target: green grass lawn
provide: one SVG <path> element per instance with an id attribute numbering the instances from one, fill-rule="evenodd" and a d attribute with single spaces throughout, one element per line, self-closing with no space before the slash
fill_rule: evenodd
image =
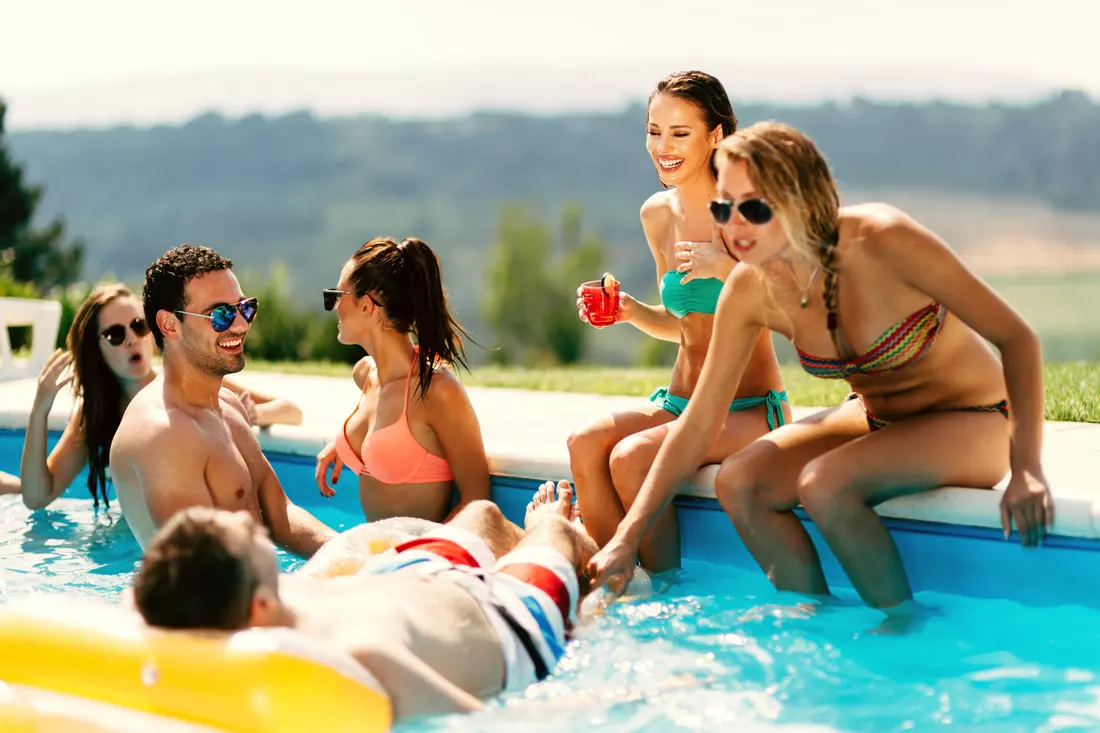
<path id="1" fill-rule="evenodd" d="M 656 388 L 667 384 L 670 368 L 616 368 L 597 366 L 585 366 L 549 369 L 485 366 L 461 375 L 464 383 L 477 386 L 617 395 L 647 396 Z M 1049 363 L 1045 367 L 1045 382 L 1047 390 L 1046 416 L 1048 420 L 1089 422 L 1100 423 L 1100 362 Z M 817 379 L 810 376 L 797 365 L 784 365 L 782 369 L 788 394 L 795 405 L 829 405 L 838 403 L 849 393 L 846 382 Z M 330 376 L 350 376 L 350 367 L 346 365 L 313 362 L 291 363 L 260 362 L 248 360 L 249 369 Z"/>

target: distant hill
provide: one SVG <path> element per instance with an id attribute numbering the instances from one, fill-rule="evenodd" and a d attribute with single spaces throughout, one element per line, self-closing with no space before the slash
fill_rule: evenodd
<path id="1" fill-rule="evenodd" d="M 12 133 L 11 148 L 26 166 L 28 179 L 45 186 L 44 214 L 63 213 L 73 232 L 88 239 L 86 275 L 93 278 L 105 272 L 136 281 L 153 258 L 181 241 L 208 245 L 235 259 L 241 269 L 257 269 L 276 259 L 291 263 L 295 289 L 307 303 L 320 303 L 316 290 L 334 283 L 341 263 L 362 242 L 375 235 L 421 236 L 442 254 L 447 282 L 462 319 L 477 325 L 476 304 L 500 206 L 506 201 L 525 200 L 539 216 L 555 222 L 563 201 L 580 201 L 587 229 L 600 233 L 613 248 L 613 268 L 623 281 L 646 293 L 653 289 L 652 263 L 638 225 L 638 207 L 659 184 L 644 150 L 645 106 L 636 104 L 614 113 L 546 116 L 485 112 L 451 120 L 404 120 L 369 117 L 320 119 L 305 111 L 272 118 L 255 115 L 231 120 L 209 113 L 178 126 Z M 737 110 L 744 125 L 764 118 L 787 121 L 807 131 L 826 152 L 845 190 L 874 191 L 885 189 L 932 192 L 943 199 L 972 195 L 1036 202 L 1082 217 L 1100 205 L 1100 105 L 1080 93 L 1068 92 L 1027 106 L 877 103 L 865 100 L 810 106 L 744 106 Z"/>

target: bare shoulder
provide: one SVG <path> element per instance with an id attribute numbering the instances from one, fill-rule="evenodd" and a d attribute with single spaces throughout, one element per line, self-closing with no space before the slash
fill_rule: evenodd
<path id="1" fill-rule="evenodd" d="M 757 267 L 738 261 L 734 266 L 723 289 L 723 295 L 727 292 L 735 298 L 739 304 L 750 304 L 757 301 L 762 302 L 768 291 L 765 281 L 765 274 Z"/>
<path id="2" fill-rule="evenodd" d="M 373 383 L 376 372 L 376 365 L 372 356 L 364 356 L 353 366 L 353 379 L 358 388 L 362 391 L 368 383 Z"/>
<path id="3" fill-rule="evenodd" d="M 668 269 L 665 250 L 673 236 L 674 218 L 673 191 L 656 192 L 648 198 L 641 208 L 640 216 L 644 234 L 657 265 L 660 270 Z"/>
<path id="4" fill-rule="evenodd" d="M 168 410 L 159 391 L 151 390 L 152 385 L 140 391 L 132 400 L 123 414 L 112 443 L 116 447 L 121 443 L 141 443 L 163 430 L 167 430 L 170 424 Z"/>
<path id="5" fill-rule="evenodd" d="M 769 288 L 765 280 L 767 275 L 760 268 L 738 261 L 732 270 L 720 294 L 718 308 L 724 323 L 736 323 L 744 325 L 757 325 L 772 328 L 769 315 L 774 310 L 769 294 Z"/>
<path id="6" fill-rule="evenodd" d="M 671 190 L 663 190 L 653 194 L 641 205 L 640 218 L 645 226 L 658 225 L 670 221 L 673 211 Z"/>
<path id="7" fill-rule="evenodd" d="M 112 442 L 111 457 L 112 465 L 120 460 L 135 460 L 173 454 L 180 455 L 201 449 L 203 440 L 202 434 L 193 418 L 182 410 L 169 407 L 160 402 L 135 398 L 125 413 Z"/>
<path id="8" fill-rule="evenodd" d="M 247 422 L 248 418 L 247 412 L 237 393 L 227 386 L 223 386 L 219 392 L 219 399 L 223 404 L 241 415 Z"/>
<path id="9" fill-rule="evenodd" d="M 448 368 L 440 368 L 434 373 L 426 395 L 426 404 L 431 407 L 443 409 L 453 408 L 469 400 L 464 386 L 453 371 Z"/>
<path id="10" fill-rule="evenodd" d="M 849 239 L 863 247 L 876 247 L 897 237 L 921 228 L 913 218 L 899 208 L 889 204 L 876 202 L 861 204 L 844 208 L 841 213 L 841 239 Z"/>
<path id="11" fill-rule="evenodd" d="M 847 227 L 852 252 L 885 265 L 892 264 L 923 252 L 933 256 L 948 254 L 949 246 L 911 216 L 897 207 L 883 203 L 869 203 L 845 209 L 842 215 L 842 238 Z"/>

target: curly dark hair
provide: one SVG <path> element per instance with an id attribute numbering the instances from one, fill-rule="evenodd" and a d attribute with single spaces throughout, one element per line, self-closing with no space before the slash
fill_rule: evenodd
<path id="1" fill-rule="evenodd" d="M 185 309 L 185 286 L 190 279 L 209 273 L 233 268 L 233 262 L 207 247 L 184 244 L 167 251 L 148 267 L 142 292 L 143 308 L 146 321 L 154 337 L 157 347 L 163 349 L 164 337 L 156 321 L 158 311 L 165 310 L 172 312 Z"/>

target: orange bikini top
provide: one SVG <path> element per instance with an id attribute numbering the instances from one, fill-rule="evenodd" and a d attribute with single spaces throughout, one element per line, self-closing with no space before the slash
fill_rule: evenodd
<path id="1" fill-rule="evenodd" d="M 396 422 L 383 428 L 374 430 L 366 436 L 362 449 L 362 458 L 354 451 L 347 437 L 347 424 L 358 410 L 362 399 L 344 422 L 342 431 L 336 440 L 337 452 L 345 466 L 359 475 L 365 474 L 385 484 L 408 484 L 429 483 L 454 480 L 447 460 L 431 453 L 417 442 L 408 425 L 407 410 L 412 373 L 417 361 L 414 350 L 413 364 L 406 379 L 405 393 L 402 414 Z"/>

